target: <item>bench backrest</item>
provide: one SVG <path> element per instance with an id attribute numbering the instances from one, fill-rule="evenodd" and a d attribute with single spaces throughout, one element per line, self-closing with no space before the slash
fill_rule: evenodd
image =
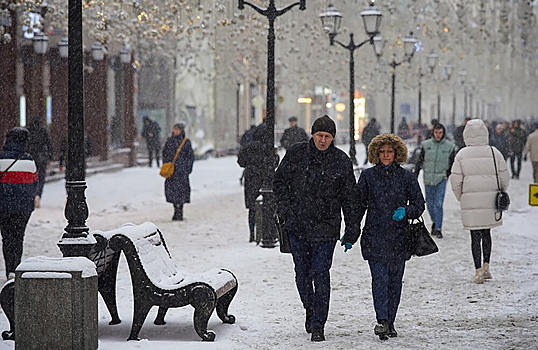
<path id="1" fill-rule="evenodd" d="M 171 257 L 161 232 L 157 226 L 151 222 L 147 222 L 137 226 L 132 224 L 124 225 L 118 229 L 101 233 L 105 237 L 109 239 L 116 235 L 122 235 L 129 239 L 133 245 L 138 255 L 138 258 L 147 276 L 153 284 L 163 289 L 167 289 L 176 288 L 186 277 L 174 260 Z"/>

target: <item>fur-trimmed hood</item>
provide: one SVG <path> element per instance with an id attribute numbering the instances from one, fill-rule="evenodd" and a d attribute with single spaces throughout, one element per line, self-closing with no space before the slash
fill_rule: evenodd
<path id="1" fill-rule="evenodd" d="M 395 153 L 395 163 L 402 164 L 407 162 L 407 156 L 408 152 L 405 144 L 400 137 L 393 134 L 382 134 L 375 137 L 371 142 L 368 148 L 368 159 L 371 164 L 380 164 L 379 151 L 384 144 L 388 145 L 394 149 Z"/>

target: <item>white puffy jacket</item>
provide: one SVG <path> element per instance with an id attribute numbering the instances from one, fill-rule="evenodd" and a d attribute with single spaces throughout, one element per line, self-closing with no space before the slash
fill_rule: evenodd
<path id="1" fill-rule="evenodd" d="M 500 151 L 488 145 L 488 130 L 481 120 L 476 119 L 468 121 L 463 134 L 466 147 L 462 148 L 457 154 L 451 170 L 450 180 L 452 189 L 456 197 L 460 202 L 462 223 L 465 229 L 472 230 L 487 229 L 502 225 L 502 220 L 496 222 L 495 215 L 495 198 L 498 191 L 497 180 L 493 161 L 492 148 L 495 155 L 500 186 L 503 191 L 507 190 L 509 179 L 507 165 Z"/>

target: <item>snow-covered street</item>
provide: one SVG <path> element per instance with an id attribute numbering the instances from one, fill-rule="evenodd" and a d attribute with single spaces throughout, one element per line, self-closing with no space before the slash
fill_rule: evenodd
<path id="1" fill-rule="evenodd" d="M 118 305 L 122 324 L 109 327 L 110 316 L 101 299 L 99 306 L 99 350 L 146 349 L 386 349 L 538 349 L 538 220 L 538 207 L 528 206 L 528 188 L 532 178 L 529 162 L 524 162 L 520 180 L 511 180 L 508 192 L 512 201 L 509 211 L 504 214 L 504 226 L 492 230 L 493 244 L 491 262 L 492 279 L 481 285 L 470 283 L 474 270 L 470 248 L 470 233 L 462 230 L 459 206 L 448 184 L 445 201 L 444 238 L 436 240 L 441 251 L 431 256 L 410 259 L 406 267 L 402 299 L 395 325 L 400 336 L 381 343 L 374 334 L 375 316 L 372 300 L 368 264 L 362 259 L 359 244 L 346 253 L 337 245 L 332 270 L 332 291 L 329 318 L 325 328 L 326 342 L 313 344 L 304 330 L 304 312 L 295 286 L 292 256 L 281 254 L 278 249 L 263 249 L 248 241 L 247 211 L 244 207 L 243 190 L 239 183 L 242 170 L 236 163 L 234 156 L 196 161 L 191 177 L 192 203 L 185 206 L 185 222 L 170 221 L 173 213 L 172 205 L 165 202 L 162 178 L 156 168 L 138 167 L 107 174 L 100 174 L 87 178 L 87 198 L 90 214 L 87 224 L 91 230 L 110 230 L 129 222 L 136 224 L 151 221 L 161 228 L 173 258 L 187 271 L 194 273 L 206 271 L 214 267 L 225 267 L 235 274 L 239 282 L 238 292 L 229 309 L 238 321 L 232 325 L 224 325 L 214 314 L 208 327 L 216 332 L 216 342 L 203 344 L 195 332 L 192 320 L 193 309 L 189 307 L 168 310 L 166 326 L 153 325 L 157 308 L 152 309 L 140 333 L 141 342 L 126 341 L 130 331 L 133 307 L 130 276 L 124 258 L 120 262 L 118 281 Z M 63 180 L 46 184 L 40 208 L 33 213 L 26 233 L 23 260 L 31 256 L 61 257 L 57 244 L 66 224 L 64 216 L 65 192 Z M 13 341 L 2 341 L 0 349 L 14 349 Z M 8 329 L 7 319 L 3 315 L 0 319 L 0 331 Z M 364 146 L 358 145 L 358 162 L 364 160 Z M 430 221 L 426 210 L 424 217 L 429 227 Z"/>

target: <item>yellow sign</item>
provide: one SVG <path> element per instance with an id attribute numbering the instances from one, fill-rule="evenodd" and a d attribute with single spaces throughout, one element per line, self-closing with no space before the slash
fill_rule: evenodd
<path id="1" fill-rule="evenodd" d="M 538 184 L 530 184 L 529 187 L 529 205 L 534 206 L 538 206 Z"/>

